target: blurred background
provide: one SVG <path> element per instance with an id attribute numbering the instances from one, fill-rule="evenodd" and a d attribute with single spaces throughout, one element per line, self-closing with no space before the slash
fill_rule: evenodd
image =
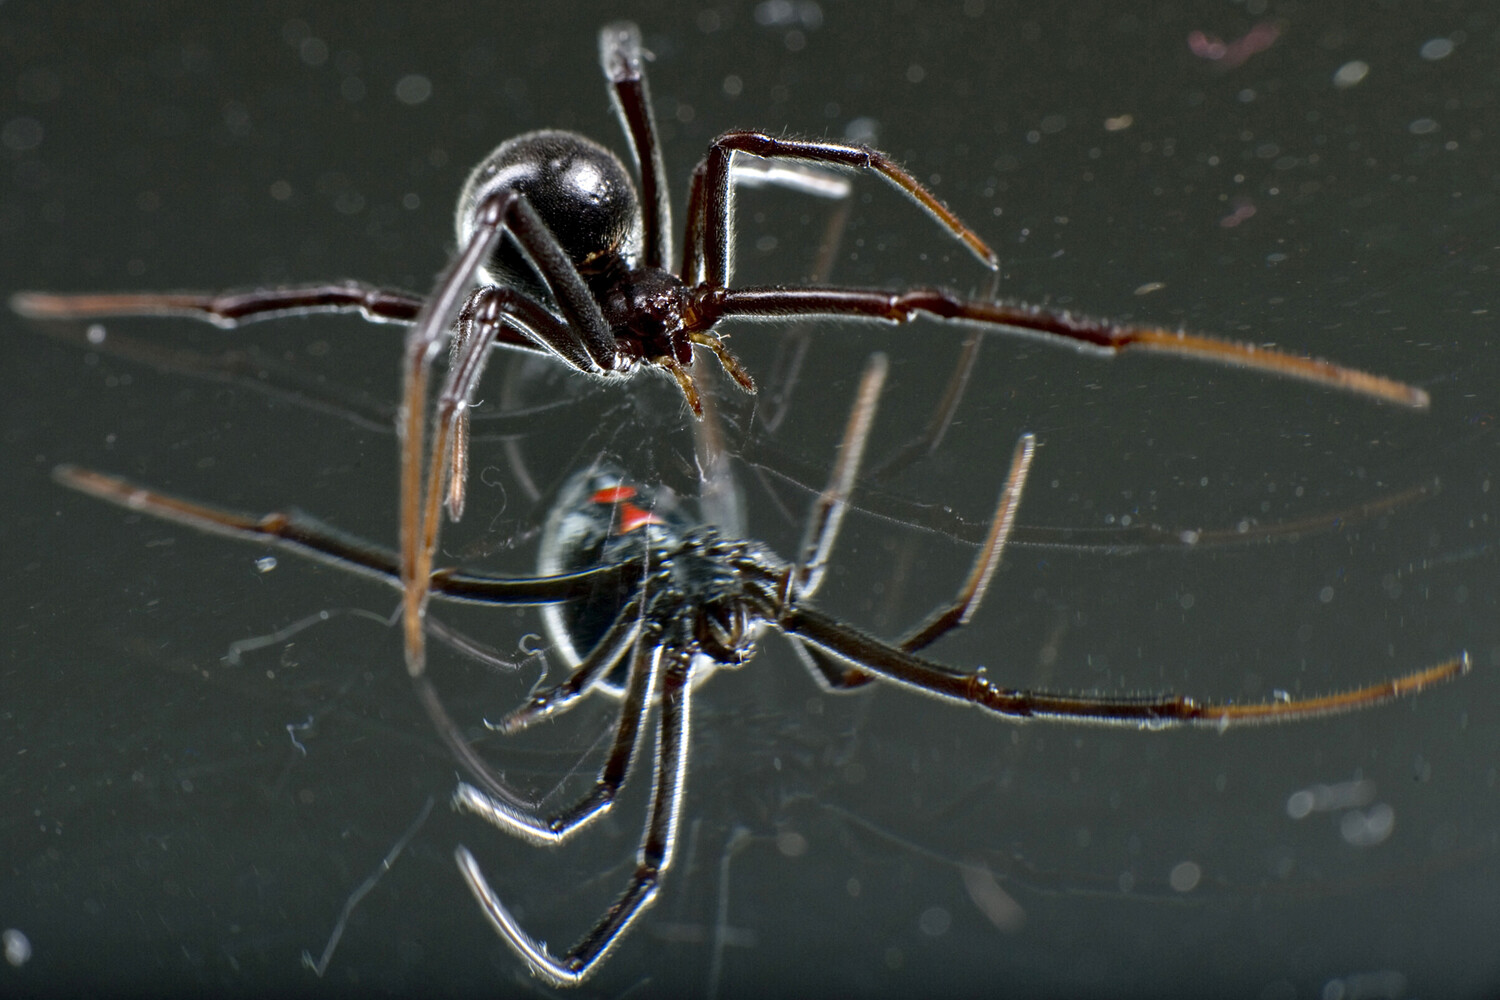
<path id="1" fill-rule="evenodd" d="M 978 617 L 931 653 L 1014 686 L 1247 700 L 1350 688 L 1470 651 L 1472 675 L 1397 706 L 1305 724 L 1216 735 L 1007 724 L 898 690 L 824 696 L 773 634 L 755 663 L 700 690 L 678 862 L 655 905 L 579 995 L 912 995 L 1341 997 L 1488 996 L 1496 990 L 1500 631 L 1495 613 L 1493 288 L 1500 21 L 1487 3 L 1008 3 L 667 3 L 203 5 L 0 3 L 0 245 L 5 290 L 216 289 L 345 277 L 424 293 L 452 250 L 452 205 L 469 169 L 504 138 L 538 127 L 573 128 L 624 152 L 597 64 L 597 27 L 619 17 L 640 22 L 679 221 L 690 169 L 723 129 L 877 140 L 998 249 L 1006 297 L 1283 346 L 1423 385 L 1434 402 L 1424 415 L 1246 372 L 1151 356 L 1105 360 L 1022 338 L 986 335 L 952 424 L 933 452 L 903 452 L 944 394 L 967 331 L 941 324 L 726 327 L 762 392 L 711 389 L 750 535 L 791 556 L 869 353 L 887 353 L 892 375 L 821 605 L 868 630 L 895 636 L 952 594 L 974 554 L 1018 434 L 1041 441 L 1016 540 Z M 452 866 L 453 845 L 467 843 L 525 926 L 560 949 L 592 926 L 631 871 L 647 790 L 638 779 L 602 825 L 556 852 L 523 845 L 447 808 L 456 770 L 403 678 L 394 593 L 347 573 L 133 516 L 56 486 L 51 467 L 69 461 L 249 512 L 297 506 L 362 537 L 393 545 L 399 329 L 326 316 L 228 332 L 176 319 L 47 325 L 0 314 L 8 640 L 0 646 L 0 923 L 6 931 L 0 993 L 549 993 L 489 930 Z M 481 393 L 468 516 L 444 537 L 449 560 L 520 575 L 535 568 L 539 527 L 569 471 L 602 455 L 689 495 L 695 490 L 688 416 L 674 385 L 654 376 L 606 389 L 552 365 L 497 355 Z M 857 285 L 939 284 L 982 295 L 990 279 L 952 240 L 875 178 L 856 178 L 831 276 Z M 814 272 L 839 204 L 783 190 L 740 193 L 738 279 L 797 282 Z M 612 713 L 603 701 L 523 739 L 479 744 L 508 780 L 559 800 L 592 780 Z M 433 674 L 460 723 L 476 735 L 538 680 L 536 660 L 507 675 L 440 650 Z M 440 617 L 512 658 L 545 643 L 534 611 L 443 609 Z M 321 979 L 300 958 L 321 955 L 346 903 L 433 801 L 431 813 L 352 911 Z"/>

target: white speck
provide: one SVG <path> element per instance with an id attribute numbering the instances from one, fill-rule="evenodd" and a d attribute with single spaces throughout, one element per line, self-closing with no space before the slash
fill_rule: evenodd
<path id="1" fill-rule="evenodd" d="M 1320 1000 L 1398 1000 L 1409 995 L 1407 977 L 1397 970 L 1381 970 L 1370 972 L 1363 972 L 1327 981 L 1319 994 Z"/>
<path id="2" fill-rule="evenodd" d="M 784 830 L 776 835 L 776 845 L 779 851 L 786 857 L 800 857 L 807 852 L 809 845 L 806 837 L 796 831 Z"/>
<path id="3" fill-rule="evenodd" d="M 277 564 L 277 559 L 273 556 L 268 555 L 258 558 L 255 562 L 255 566 L 258 572 L 263 573 L 268 573 L 276 568 Z"/>
<path id="4" fill-rule="evenodd" d="M 1388 839 L 1394 829 L 1394 809 L 1386 803 L 1378 803 L 1366 811 L 1352 810 L 1344 814 L 1340 821 L 1340 833 L 1345 841 L 1354 846 L 1368 847 L 1377 845 Z"/>
<path id="5" fill-rule="evenodd" d="M 879 123 L 874 118 L 866 117 L 857 117 L 847 124 L 844 131 L 844 136 L 848 141 L 856 143 L 871 143 L 875 141 L 879 131 Z"/>
<path id="6" fill-rule="evenodd" d="M 298 47 L 299 56 L 306 65 L 314 67 L 320 66 L 327 61 L 329 54 L 328 44 L 321 39 L 316 37 L 303 38 Z"/>
<path id="7" fill-rule="evenodd" d="M 30 150 L 41 144 L 43 136 L 43 127 L 36 119 L 24 116 L 11 119 L 0 130 L 0 144 L 11 150 L 19 152 Z"/>
<path id="8" fill-rule="evenodd" d="M 1435 61 L 1445 58 L 1453 52 L 1454 44 L 1452 40 L 1447 38 L 1433 38 L 1424 43 L 1419 50 L 1420 55 L 1424 60 Z"/>
<path id="9" fill-rule="evenodd" d="M 1169 874 L 1169 883 L 1175 891 L 1185 893 L 1194 889 L 1200 882 L 1202 875 L 1202 870 L 1199 865 L 1191 861 L 1184 861 L 1175 866 Z"/>
<path id="10" fill-rule="evenodd" d="M 919 929 L 929 937 L 938 937 L 948 932 L 952 923 L 952 917 L 949 911 L 941 906 L 932 906 L 922 912 L 919 917 L 918 922 Z"/>
<path id="11" fill-rule="evenodd" d="M 1371 70 L 1368 64 L 1360 60 L 1355 60 L 1344 64 L 1336 71 L 1333 77 L 1333 84 L 1340 89 L 1346 89 L 1361 83 Z"/>
<path id="12" fill-rule="evenodd" d="M 24 933 L 14 928 L 5 930 L 0 936 L 6 961 L 11 965 L 18 968 L 24 965 L 30 958 L 32 954 L 31 943 Z"/>
<path id="13" fill-rule="evenodd" d="M 426 76 L 419 74 L 409 74 L 399 79 L 395 87 L 395 97 L 404 104 L 415 106 L 428 100 L 432 94 L 432 83 Z"/>
<path id="14" fill-rule="evenodd" d="M 96 346 L 104 343 L 107 336 L 106 328 L 101 324 L 91 324 L 87 329 L 85 335 L 88 343 Z"/>
<path id="15" fill-rule="evenodd" d="M 1435 120 L 1428 118 L 1420 118 L 1413 121 L 1408 125 L 1408 129 L 1411 133 L 1419 135 L 1429 134 L 1438 130 L 1439 126 Z"/>
<path id="16" fill-rule="evenodd" d="M 1335 592 L 1333 586 L 1324 586 L 1319 592 L 1318 597 L 1321 603 L 1331 603 L 1335 596 Z"/>
<path id="17" fill-rule="evenodd" d="M 789 0 L 766 0 L 756 6 L 754 10 L 754 16 L 757 23 L 766 26 L 774 26 L 785 25 L 795 22 L 795 13 L 793 5 Z"/>
<path id="18" fill-rule="evenodd" d="M 770 27 L 790 27 L 799 25 L 809 29 L 816 29 L 822 25 L 823 17 L 820 5 L 812 0 L 804 0 L 795 3 L 790 0 L 764 0 L 754 8 L 754 18 L 759 25 Z"/>
<path id="19" fill-rule="evenodd" d="M 1025 911 L 1000 885 L 988 867 L 982 861 L 974 860 L 964 863 L 961 867 L 962 880 L 970 898 L 981 912 L 1003 933 L 1013 933 L 1019 931 L 1027 921 Z"/>
<path id="20" fill-rule="evenodd" d="M 1289 816 L 1294 819 L 1301 819 L 1315 811 L 1321 812 L 1362 807 L 1372 801 L 1376 793 L 1375 781 L 1358 777 L 1355 780 L 1330 784 L 1316 784 L 1292 793 L 1288 798 L 1286 809 Z"/>

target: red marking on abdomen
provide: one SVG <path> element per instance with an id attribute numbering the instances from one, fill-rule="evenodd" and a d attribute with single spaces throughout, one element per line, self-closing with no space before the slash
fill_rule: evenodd
<path id="1" fill-rule="evenodd" d="M 591 498 L 594 503 L 605 504 L 613 504 L 634 499 L 638 493 L 635 488 L 627 484 L 620 484 L 615 486 L 601 489 L 595 492 Z"/>

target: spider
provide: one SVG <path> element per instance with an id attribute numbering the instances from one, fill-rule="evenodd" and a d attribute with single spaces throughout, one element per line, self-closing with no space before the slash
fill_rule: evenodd
<path id="1" fill-rule="evenodd" d="M 1376 684 L 1323 696 L 1242 703 L 1201 702 L 1182 696 L 1113 697 L 1008 689 L 991 681 L 985 668 L 955 669 L 915 654 L 970 619 L 981 603 L 1015 520 L 1036 443 L 1031 433 L 1020 437 L 984 542 L 956 596 L 897 643 L 873 637 L 814 607 L 864 451 L 887 364 L 879 354 L 866 367 L 826 489 L 814 499 L 797 561 L 788 562 L 763 545 L 686 515 L 670 491 L 634 483 L 615 464 L 601 459 L 566 482 L 543 533 L 540 576 L 519 578 L 441 568 L 430 573 L 426 586 L 437 599 L 499 605 L 542 605 L 554 645 L 573 668 L 564 681 L 538 691 L 490 727 L 510 734 L 570 710 L 592 693 L 612 694 L 619 704 L 612 742 L 591 789 L 576 801 L 546 814 L 514 793 L 464 738 L 425 673 L 411 675 L 419 699 L 469 779 L 459 781 L 452 805 L 510 833 L 540 844 L 560 845 L 606 812 L 634 772 L 649 714 L 658 710 L 651 794 L 634 870 L 619 898 L 578 942 L 558 956 L 519 925 L 465 845 L 454 849 L 458 870 L 494 929 L 540 978 L 555 986 L 577 985 L 593 973 L 655 898 L 672 863 L 687 780 L 691 707 L 694 691 L 715 671 L 743 668 L 766 629 L 783 633 L 825 692 L 845 692 L 879 681 L 1008 718 L 1111 724 L 1154 730 L 1189 724 L 1218 730 L 1245 724 L 1298 720 L 1372 707 L 1468 671 L 1468 654 Z M 54 471 L 60 483 L 118 505 L 196 529 L 283 548 L 404 587 L 398 555 L 329 530 L 305 515 L 281 512 L 257 517 L 162 494 L 103 473 L 62 465 Z"/>
<path id="2" fill-rule="evenodd" d="M 726 319 L 769 320 L 820 317 L 908 322 L 921 315 L 1036 335 L 1108 355 L 1135 348 L 1299 378 L 1416 409 L 1429 406 L 1424 390 L 1380 376 L 1269 348 L 1154 327 L 1129 326 L 1024 304 L 968 298 L 944 289 L 919 287 L 898 291 L 831 286 L 732 286 L 733 200 L 737 161 L 785 161 L 822 168 L 869 171 L 885 179 L 944 228 L 996 277 L 1000 260 L 990 246 L 909 172 L 868 146 L 733 130 L 716 137 L 690 179 L 683 253 L 672 271 L 671 205 L 644 72 L 645 52 L 636 25 L 616 22 L 600 31 L 600 59 L 636 168 L 636 184 L 615 154 L 584 136 L 554 129 L 523 134 L 500 144 L 472 173 L 458 198 L 457 251 L 428 298 L 354 282 L 316 284 L 226 293 L 15 294 L 10 304 L 21 315 L 47 320 L 129 315 L 182 315 L 230 328 L 249 321 L 294 314 L 356 312 L 372 322 L 407 324 L 397 429 L 400 439 L 400 553 L 405 663 L 413 677 L 425 671 L 424 613 L 429 599 L 443 505 L 453 521 L 462 515 L 467 470 L 469 409 L 492 346 L 549 354 L 581 372 L 600 378 L 625 378 L 646 367 L 671 377 L 696 415 L 703 409 L 692 366 L 695 347 L 708 351 L 743 390 L 754 391 L 755 383 L 715 330 Z M 445 343 L 452 345 L 448 373 L 435 402 L 433 428 L 426 427 L 430 372 Z"/>

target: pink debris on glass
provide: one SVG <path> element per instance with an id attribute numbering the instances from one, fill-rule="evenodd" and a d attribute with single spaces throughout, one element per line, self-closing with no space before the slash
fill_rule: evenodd
<path id="1" fill-rule="evenodd" d="M 1227 43 L 1216 36 L 1208 35 L 1201 31 L 1195 30 L 1188 35 L 1188 47 L 1195 55 L 1218 63 L 1225 69 L 1235 68 L 1247 61 L 1250 57 L 1271 47 L 1279 36 L 1281 29 L 1277 22 L 1267 21 L 1254 26 L 1241 38 Z"/>

